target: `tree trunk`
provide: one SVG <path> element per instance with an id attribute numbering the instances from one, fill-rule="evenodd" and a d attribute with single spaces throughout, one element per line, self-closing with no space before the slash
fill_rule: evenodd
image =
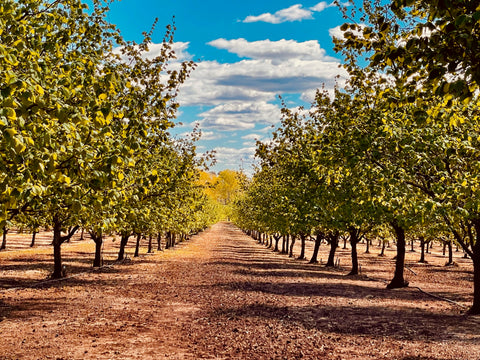
<path id="1" fill-rule="evenodd" d="M 97 232 L 93 231 L 90 231 L 90 235 L 95 244 L 95 255 L 93 265 L 93 267 L 98 267 L 102 266 L 102 251 L 103 239 L 103 235 L 101 231 Z"/>
<path id="2" fill-rule="evenodd" d="M 318 263 L 318 255 L 320 246 L 322 241 L 324 237 L 324 234 L 320 232 L 318 233 L 317 234 L 315 240 L 313 253 L 309 263 L 312 264 Z"/>
<path id="3" fill-rule="evenodd" d="M 397 250 L 395 272 L 394 277 L 390 283 L 387 286 L 388 289 L 400 288 L 408 286 L 408 282 L 404 281 L 404 276 L 405 254 L 406 250 L 405 235 L 405 231 L 395 220 L 391 224 L 394 229 L 396 236 L 396 242 Z"/>
<path id="4" fill-rule="evenodd" d="M 385 252 L 386 244 L 385 240 L 383 240 L 382 243 L 381 253 L 378 255 L 382 257 L 385 256 Z"/>
<path id="5" fill-rule="evenodd" d="M 153 236 L 151 235 L 149 235 L 148 248 L 147 253 L 151 253 L 153 252 L 152 249 L 152 242 Z"/>
<path id="6" fill-rule="evenodd" d="M 32 236 L 30 247 L 34 247 L 35 245 L 36 233 L 37 235 L 38 231 L 33 231 Z"/>
<path id="7" fill-rule="evenodd" d="M 165 247 L 163 248 L 168 249 L 169 247 L 169 242 L 170 232 L 167 232 L 165 235 Z"/>
<path id="8" fill-rule="evenodd" d="M 294 256 L 293 253 L 293 248 L 295 244 L 296 240 L 296 236 L 294 235 L 291 236 L 291 241 L 289 253 L 289 257 L 293 257 Z"/>
<path id="9" fill-rule="evenodd" d="M 474 290 L 473 303 L 471 307 L 468 311 L 468 314 L 475 315 L 480 314 L 480 238 L 479 240 L 480 235 L 477 234 L 477 242 L 474 247 L 474 256 L 472 257 L 474 270 Z"/>
<path id="10" fill-rule="evenodd" d="M 159 232 L 157 236 L 157 251 L 162 251 L 161 244 L 161 232 Z"/>
<path id="11" fill-rule="evenodd" d="M 480 314 L 480 220 L 476 220 L 478 221 L 474 221 L 474 225 L 476 234 L 475 243 L 472 247 L 472 252 L 471 257 L 473 262 L 474 272 L 474 286 L 473 303 L 471 307 L 467 313 L 472 315 L 476 315 Z"/>
<path id="12" fill-rule="evenodd" d="M 61 238 L 61 222 L 54 216 L 53 234 L 53 238 L 54 260 L 54 270 L 51 276 L 52 279 L 58 279 L 63 277 L 64 273 L 62 266 L 61 247 L 62 243 Z"/>
<path id="13" fill-rule="evenodd" d="M 134 257 L 138 257 L 139 255 L 139 251 L 141 238 L 141 234 L 139 233 L 137 234 L 136 245 L 134 255 Z"/>
<path id="14" fill-rule="evenodd" d="M 303 260 L 305 259 L 305 255 L 306 239 L 306 234 L 301 233 L 300 235 L 301 241 L 301 252 L 298 258 L 298 260 Z"/>
<path id="15" fill-rule="evenodd" d="M 366 239 L 366 248 L 365 252 L 366 254 L 370 254 L 370 240 L 368 239 Z"/>
<path id="16" fill-rule="evenodd" d="M 279 250 L 279 241 L 281 237 L 280 235 L 273 235 L 275 242 L 275 246 L 273 251 L 276 252 L 280 251 Z"/>
<path id="17" fill-rule="evenodd" d="M 2 243 L 0 247 L 0 251 L 6 249 L 6 246 L 7 234 L 9 230 L 8 230 L 5 225 L 3 228 L 3 232 Z"/>
<path id="18" fill-rule="evenodd" d="M 452 265 L 453 263 L 453 245 L 451 240 L 447 243 L 448 251 L 448 263 L 447 261 L 446 265 Z"/>
<path id="19" fill-rule="evenodd" d="M 330 234 L 329 233 L 330 249 L 328 260 L 326 266 L 329 267 L 333 267 L 335 266 L 334 259 L 336 250 L 338 246 L 339 240 L 339 232 L 335 232 Z"/>
<path id="20" fill-rule="evenodd" d="M 357 275 L 358 273 L 358 261 L 357 248 L 357 244 L 359 241 L 358 235 L 359 235 L 357 230 L 353 228 L 349 231 L 350 236 L 351 252 L 352 264 L 352 268 L 349 274 L 347 275 Z"/>
<path id="21" fill-rule="evenodd" d="M 124 232 L 123 234 L 122 232 L 121 238 L 120 247 L 118 255 L 117 260 L 118 261 L 124 260 L 125 256 L 125 248 L 128 242 L 130 235 L 129 233 Z"/>
<path id="22" fill-rule="evenodd" d="M 414 247 L 414 240 L 413 237 L 410 244 L 411 244 L 410 252 L 415 252 Z"/>
<path id="23" fill-rule="evenodd" d="M 421 252 L 421 254 L 419 262 L 421 263 L 425 263 L 425 240 L 423 236 L 419 238 L 420 242 Z"/>

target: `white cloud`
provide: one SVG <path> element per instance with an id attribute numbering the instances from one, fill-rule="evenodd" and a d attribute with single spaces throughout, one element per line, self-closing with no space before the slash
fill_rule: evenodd
<path id="1" fill-rule="evenodd" d="M 284 9 L 278 10 L 274 14 L 270 13 L 264 13 L 256 16 L 252 15 L 246 17 L 243 21 L 244 23 L 263 22 L 274 24 L 278 24 L 286 22 L 302 21 L 303 20 L 313 19 L 313 12 L 320 12 L 324 10 L 328 7 L 334 6 L 333 3 L 329 5 L 323 1 L 308 9 L 303 8 L 303 4 L 296 4 Z"/>
<path id="2" fill-rule="evenodd" d="M 217 132 L 211 131 L 202 131 L 201 134 L 201 140 L 207 141 L 214 140 L 218 140 L 224 137 L 223 136 L 223 135 Z"/>
<path id="3" fill-rule="evenodd" d="M 228 168 L 233 169 L 239 168 L 239 166 L 243 166 L 245 170 L 247 170 L 251 169 L 251 165 L 255 162 L 255 156 L 256 146 L 249 146 L 238 149 L 236 148 L 223 147 L 219 147 L 215 148 L 217 162 L 222 165 L 220 170 Z"/>
<path id="4" fill-rule="evenodd" d="M 320 2 L 314 6 L 309 9 L 316 12 L 320 12 L 324 10 L 328 7 L 334 6 L 334 4 L 333 3 L 329 5 L 324 1 Z"/>
<path id="5" fill-rule="evenodd" d="M 247 140 L 260 140 L 264 137 L 263 136 L 258 134 L 252 133 L 241 137 L 242 139 Z"/>
<path id="6" fill-rule="evenodd" d="M 339 67 L 339 61 L 327 56 L 317 41 L 297 42 L 293 40 L 265 41 L 248 42 L 244 39 L 224 40 L 226 39 L 216 39 L 209 44 L 249 58 L 233 63 L 219 63 L 215 61 L 200 62 L 180 91 L 179 101 L 181 105 L 199 105 L 212 107 L 197 116 L 202 130 L 206 132 L 219 131 L 248 130 L 256 128 L 258 124 L 275 124 L 280 120 L 281 116 L 278 106 L 271 103 L 281 94 L 301 94 L 301 98 L 310 103 L 314 100 L 315 90 L 323 86 L 333 92 L 337 75 L 347 76 L 345 70 Z"/>
<path id="7" fill-rule="evenodd" d="M 242 21 L 246 23 L 259 22 L 265 22 L 275 24 L 286 22 L 299 21 L 306 19 L 312 19 L 312 11 L 303 8 L 301 4 L 291 5 L 289 8 L 279 10 L 273 14 L 269 13 L 266 13 L 256 16 L 249 15 Z"/>
<path id="8" fill-rule="evenodd" d="M 301 59 L 305 60 L 322 59 L 329 61 L 334 61 L 335 59 L 327 56 L 325 50 L 323 50 L 317 40 L 313 40 L 302 42 L 298 42 L 294 40 L 287 40 L 283 39 L 276 41 L 265 40 L 250 42 L 242 38 L 238 39 L 228 40 L 221 38 L 209 42 L 208 44 L 219 49 L 224 49 L 241 57 L 253 59 L 268 59 L 275 60 L 276 63 L 289 59 Z"/>
<path id="9" fill-rule="evenodd" d="M 227 40 L 223 39 L 218 39 L 210 42 L 211 45 L 250 58 L 233 63 L 226 63 L 222 64 L 214 61 L 201 62 L 182 87 L 179 100 L 182 105 L 204 105 L 217 106 L 225 103 L 238 101 L 249 102 L 270 102 L 275 100 L 276 96 L 283 93 L 306 93 L 324 85 L 328 88 L 333 89 L 336 75 L 346 76 L 345 70 L 338 67 L 339 61 L 326 55 L 317 41 L 297 42 L 293 40 L 285 40 L 273 41 L 269 40 L 250 42 L 244 39 Z"/>
<path id="10" fill-rule="evenodd" d="M 202 129 L 214 129 L 220 131 L 249 130 L 255 128 L 255 124 L 270 124 L 279 121 L 281 115 L 280 110 L 276 105 L 263 102 L 250 103 L 240 102 L 232 102 L 217 106 L 198 115 L 202 118 L 199 122 Z"/>

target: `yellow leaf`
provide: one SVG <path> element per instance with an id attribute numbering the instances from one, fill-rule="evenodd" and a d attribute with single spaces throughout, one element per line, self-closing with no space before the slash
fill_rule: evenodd
<path id="1" fill-rule="evenodd" d="M 7 115 L 7 118 L 12 121 L 13 121 L 17 119 L 15 110 L 11 108 L 6 108 L 5 111 Z"/>
<path id="2" fill-rule="evenodd" d="M 35 88 L 36 92 L 42 96 L 44 95 L 44 89 L 39 85 L 35 85 Z"/>

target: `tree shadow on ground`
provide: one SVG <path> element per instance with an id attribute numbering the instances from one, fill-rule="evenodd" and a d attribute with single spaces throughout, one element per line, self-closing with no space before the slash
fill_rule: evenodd
<path id="1" fill-rule="evenodd" d="M 289 323 L 309 329 L 313 329 L 327 333 L 333 333 L 341 335 L 348 335 L 378 337 L 390 337 L 400 340 L 407 340 L 446 341 L 451 340 L 472 343 L 478 342 L 480 331 L 480 318 L 467 317 L 460 315 L 450 315 L 433 313 L 420 309 L 394 309 L 377 306 L 360 307 L 352 306 L 278 306 L 263 304 L 253 304 L 234 308 L 218 308 L 211 316 L 215 318 L 227 319 L 238 318 L 255 318 L 265 320 L 270 323 Z"/>
<path id="2" fill-rule="evenodd" d="M 119 274 L 123 272 L 122 267 L 129 267 L 137 264 L 154 263 L 158 263 L 158 260 L 151 259 L 149 256 L 141 256 L 133 260 L 129 257 L 120 262 L 114 261 L 108 261 L 104 262 L 103 266 L 96 268 L 93 267 L 93 258 L 89 259 L 82 257 L 75 258 L 70 256 L 62 260 L 65 267 L 66 277 L 56 280 L 51 280 L 50 277 L 53 270 L 53 264 L 51 259 L 39 260 L 40 259 L 31 260 L 20 258 L 15 260 L 16 263 L 6 266 L 2 266 L 2 271 L 7 271 L 14 272 L 14 276 L 8 277 L 0 277 L 0 290 L 7 290 L 15 288 L 27 289 L 53 287 L 58 286 L 57 283 L 67 287 L 80 285 L 87 286 L 94 280 L 75 277 L 80 274 L 98 274 L 102 273 Z M 33 277 L 26 272 L 37 272 L 37 278 Z"/>
<path id="3" fill-rule="evenodd" d="M 266 294 L 287 296 L 292 297 L 311 297 L 359 299 L 390 299 L 415 302 L 424 301 L 441 301 L 419 292 L 415 289 L 411 288 L 407 288 L 392 290 L 370 286 L 368 282 L 362 285 L 347 283 L 309 283 L 287 282 L 280 283 L 262 282 L 241 281 L 222 284 L 216 284 L 226 290 L 233 291 L 262 292 Z"/>

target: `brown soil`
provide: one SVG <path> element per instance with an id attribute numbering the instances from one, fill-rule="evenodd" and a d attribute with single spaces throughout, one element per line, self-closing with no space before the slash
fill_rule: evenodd
<path id="1" fill-rule="evenodd" d="M 457 266 L 447 268 L 438 244 L 432 254 L 427 255 L 428 265 L 417 264 L 418 252 L 409 254 L 407 276 L 411 286 L 403 289 L 387 290 L 384 283 L 392 277 L 394 248 L 389 249 L 383 259 L 377 256 L 379 249 L 374 247 L 371 254 L 361 254 L 360 261 L 363 275 L 348 277 L 348 250 L 339 249 L 340 268 L 331 269 L 276 254 L 245 235 L 228 223 L 221 223 L 172 250 L 142 256 L 126 262 L 90 271 L 93 245 L 91 241 L 74 241 L 63 246 L 65 261 L 70 277 L 60 281 L 44 281 L 51 268 L 51 248 L 41 246 L 33 250 L 21 250 L 21 235 L 12 236 L 10 251 L 0 253 L 0 306 L 0 359 L 326 359 L 438 359 L 480 359 L 480 317 L 461 315 L 472 299 L 472 264 L 456 253 Z M 105 245 L 104 260 L 113 261 L 118 243 L 109 239 Z M 321 258 L 326 259 L 328 248 L 322 244 Z M 417 287 L 438 297 L 433 297 L 420 291 Z M 313 244 L 308 242 L 308 256 Z M 456 304 L 439 298 L 454 300 Z"/>

